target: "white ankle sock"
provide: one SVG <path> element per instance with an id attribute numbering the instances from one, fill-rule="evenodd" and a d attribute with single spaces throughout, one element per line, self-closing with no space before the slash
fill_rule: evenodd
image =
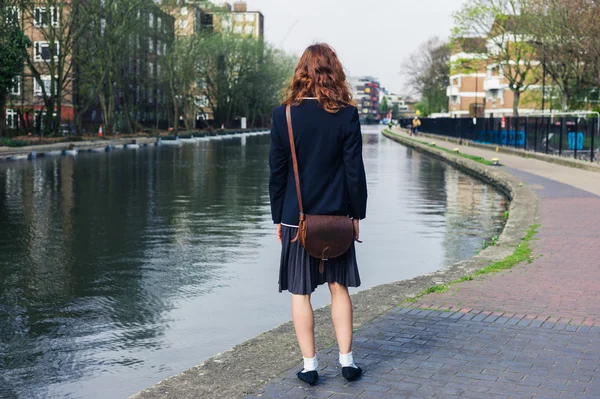
<path id="1" fill-rule="evenodd" d="M 318 369 L 318 361 L 316 355 L 312 358 L 303 358 L 304 362 L 304 369 L 301 371 L 304 373 L 311 371 L 314 371 Z"/>
<path id="2" fill-rule="evenodd" d="M 343 354 L 339 353 L 339 361 L 342 367 L 349 367 L 358 368 L 355 364 L 353 360 L 353 356 L 352 352 L 351 352 L 347 354 Z"/>

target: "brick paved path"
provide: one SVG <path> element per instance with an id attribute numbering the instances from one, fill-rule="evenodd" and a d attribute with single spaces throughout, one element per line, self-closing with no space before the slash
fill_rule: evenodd
<path id="1" fill-rule="evenodd" d="M 451 286 L 450 290 L 442 294 L 432 294 L 422 297 L 418 303 L 392 311 L 356 332 L 354 349 L 356 360 L 366 371 L 361 381 L 348 383 L 341 377 L 337 359 L 337 346 L 319 353 L 321 381 L 316 387 L 308 387 L 296 380 L 295 373 L 301 366 L 272 381 L 248 398 L 488 398 L 600 398 L 600 196 L 517 169 L 506 168 L 537 191 L 541 199 L 539 214 L 541 227 L 533 245 L 536 258 L 531 264 L 521 264 L 510 270 Z M 600 176 L 591 184 L 600 184 Z"/>

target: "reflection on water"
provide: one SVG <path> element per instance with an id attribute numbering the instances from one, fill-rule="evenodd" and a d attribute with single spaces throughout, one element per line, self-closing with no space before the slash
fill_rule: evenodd
<path id="1" fill-rule="evenodd" d="M 44 398 L 48 397 L 85 398 L 124 397 L 197 364 L 215 354 L 290 319 L 288 294 L 277 294 L 278 248 L 270 221 L 268 202 L 268 136 L 203 142 L 180 148 L 147 148 L 103 154 L 87 154 L 0 165 L 0 397 Z M 471 256 L 481 245 L 482 239 L 500 233 L 505 199 L 489 187 L 445 165 L 385 139 L 372 127 L 365 135 L 365 155 L 370 194 L 369 213 L 362 229 L 365 242 L 358 250 L 363 285 L 360 289 L 433 271 L 445 265 Z M 327 303 L 327 290 L 318 290 L 312 299 L 316 307 Z"/>

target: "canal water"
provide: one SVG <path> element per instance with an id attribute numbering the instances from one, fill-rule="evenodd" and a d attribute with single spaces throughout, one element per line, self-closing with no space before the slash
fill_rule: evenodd
<path id="1" fill-rule="evenodd" d="M 177 148 L 158 147 L 0 164 L 0 398 L 122 398 L 189 368 L 218 353 L 291 319 L 289 293 L 277 293 L 279 247 L 270 218 L 267 186 L 269 135 L 202 142 Z M 406 148 L 381 136 L 377 127 L 366 127 L 364 137 L 369 193 L 368 219 L 362 224 L 362 244 L 357 249 L 363 289 L 431 272 L 475 254 L 484 240 L 501 233 L 506 199 L 492 188 L 436 160 Z M 322 286 L 314 295 L 315 308 L 327 304 L 328 290 Z"/>

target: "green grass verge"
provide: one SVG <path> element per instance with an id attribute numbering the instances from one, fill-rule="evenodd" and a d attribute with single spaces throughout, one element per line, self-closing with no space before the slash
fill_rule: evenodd
<path id="1" fill-rule="evenodd" d="M 525 236 L 512 254 L 500 261 L 495 262 L 477 271 L 472 275 L 468 275 L 456 280 L 450 282 L 446 284 L 441 284 L 430 287 L 426 289 L 414 297 L 407 300 L 403 303 L 414 303 L 418 302 L 418 299 L 426 295 L 434 293 L 442 293 L 448 291 L 451 285 L 472 280 L 476 277 L 488 274 L 498 273 L 498 272 L 509 269 L 525 261 L 531 263 L 533 259 L 532 254 L 532 250 L 530 243 L 534 238 L 538 231 L 540 225 L 531 225 Z"/>
<path id="2" fill-rule="evenodd" d="M 4 146 L 9 147 L 21 147 L 29 145 L 29 143 L 25 142 L 26 141 L 12 140 L 7 138 L 1 137 L 0 138 L 0 147 Z"/>
<path id="3" fill-rule="evenodd" d="M 494 165 L 494 162 L 481 157 L 465 154 L 458 152 L 442 147 L 430 144 L 430 143 L 410 138 L 405 137 L 405 139 L 433 148 L 455 155 L 489 166 L 502 166 L 501 164 L 497 165 Z M 384 129 L 387 133 L 398 136 L 388 129 Z"/>

